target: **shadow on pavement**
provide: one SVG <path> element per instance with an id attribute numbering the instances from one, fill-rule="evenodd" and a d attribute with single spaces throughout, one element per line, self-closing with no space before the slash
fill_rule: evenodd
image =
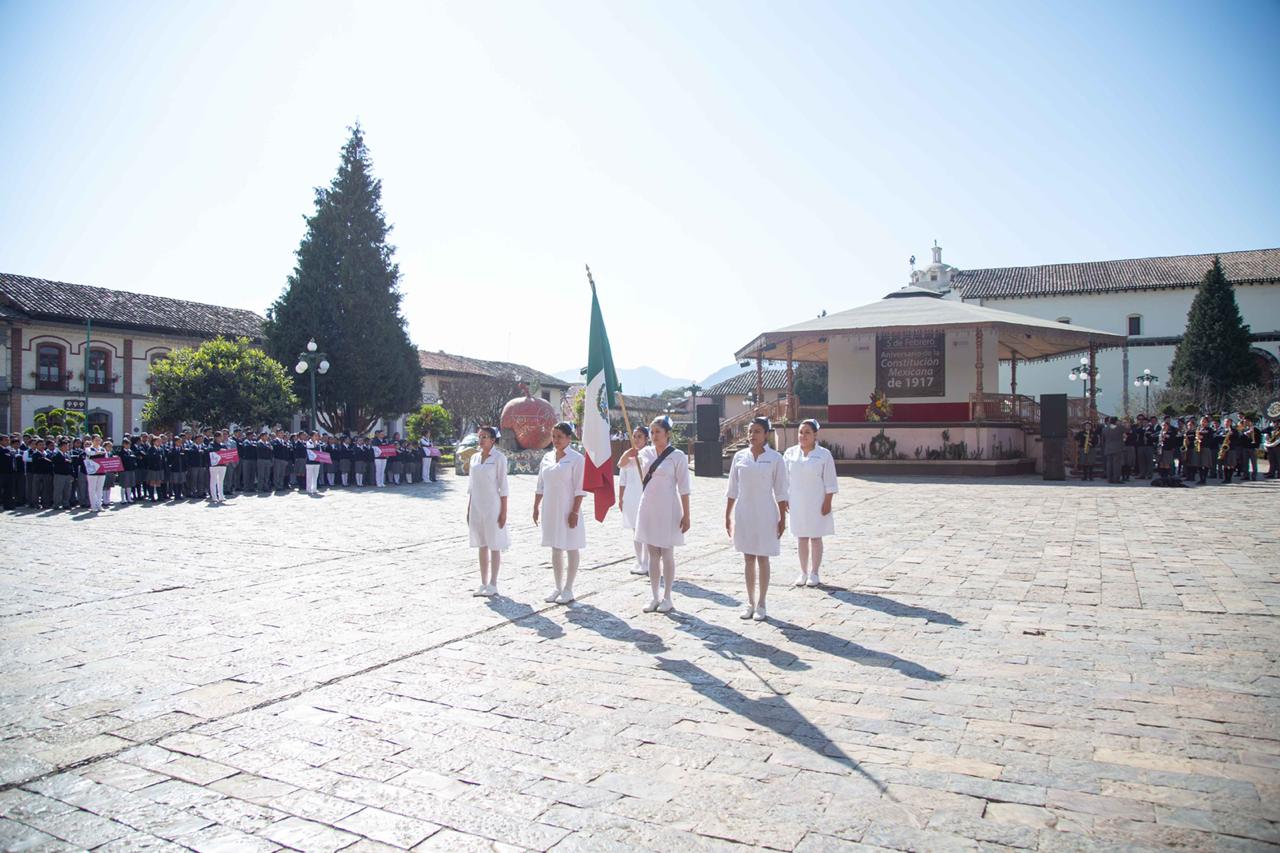
<path id="1" fill-rule="evenodd" d="M 683 680 L 696 692 L 728 710 L 789 739 L 798 745 L 849 769 L 870 781 L 882 794 L 887 791 L 886 786 L 863 768 L 791 705 L 784 695 L 778 694 L 757 699 L 747 696 L 689 661 L 658 657 L 658 668 Z"/>
<path id="2" fill-rule="evenodd" d="M 634 628 L 627 622 L 613 614 L 588 604 L 578 603 L 566 611 L 566 619 L 575 625 L 595 632 L 607 639 L 631 643 L 640 651 L 651 653 L 666 651 L 667 647 L 658 635 Z"/>
<path id="3" fill-rule="evenodd" d="M 829 595 L 851 605 L 877 611 L 888 615 L 912 618 L 922 618 L 928 621 L 951 626 L 960 626 L 966 623 L 944 612 L 905 604 L 882 596 L 823 586 L 824 591 Z"/>
<path id="4" fill-rule="evenodd" d="M 892 668 L 911 678 L 934 682 L 944 680 L 944 675 L 913 662 L 888 653 L 872 650 L 855 643 L 818 630 L 802 628 L 794 624 L 778 620 L 771 620 L 771 624 L 780 630 L 789 641 L 862 665 Z"/>
<path id="5" fill-rule="evenodd" d="M 679 624 L 678 630 L 685 631 L 698 639 L 710 650 L 725 657 L 744 656 L 768 660 L 779 668 L 794 671 L 808 670 L 812 668 L 793 654 L 768 643 L 748 637 L 723 627 L 711 624 L 687 612 L 674 611 L 667 615 Z"/>
<path id="6" fill-rule="evenodd" d="M 485 602 L 487 607 L 507 619 L 513 624 L 532 629 L 543 638 L 554 639 L 564 637 L 564 630 L 558 623 L 534 611 L 530 605 L 500 596 L 488 597 Z"/>
<path id="7" fill-rule="evenodd" d="M 704 599 L 723 606 L 732 607 L 739 607 L 741 603 L 736 599 L 729 595 L 711 590 L 685 580 L 676 580 L 672 586 L 673 592 L 693 598 Z"/>

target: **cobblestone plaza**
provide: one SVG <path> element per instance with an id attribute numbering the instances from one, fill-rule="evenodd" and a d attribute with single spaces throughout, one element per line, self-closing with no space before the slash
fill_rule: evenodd
<path id="1" fill-rule="evenodd" d="M 836 537 L 828 540 L 822 589 L 795 589 L 792 539 L 775 565 L 768 623 L 741 622 L 742 569 L 723 532 L 723 481 L 695 480 L 690 543 L 677 551 L 676 612 L 645 615 L 649 583 L 628 573 L 632 545 L 615 516 L 591 526 L 573 606 L 543 604 L 551 569 L 529 517 L 534 479 L 512 477 L 511 539 L 496 599 L 469 597 L 479 580 L 463 522 L 466 483 L 448 474 L 437 483 L 352 494 L 237 496 L 217 509 L 199 504 L 118 507 L 102 514 L 7 514 L 0 522 L 0 850 L 714 850 L 742 846 L 784 850 L 1258 850 L 1280 846 L 1280 525 L 1277 481 L 1176 490 L 1076 482 L 840 479 Z"/>

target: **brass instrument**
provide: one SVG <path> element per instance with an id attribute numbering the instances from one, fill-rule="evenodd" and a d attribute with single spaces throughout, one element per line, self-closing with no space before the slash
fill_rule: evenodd
<path id="1" fill-rule="evenodd" d="M 1231 438 L 1234 433 L 1234 428 L 1224 431 L 1222 443 L 1219 450 L 1217 458 L 1219 462 L 1225 461 L 1230 448 Z"/>
<path id="2" fill-rule="evenodd" d="M 1189 453 L 1191 449 L 1193 437 L 1198 436 L 1198 432 L 1194 432 L 1189 429 L 1184 434 L 1183 445 L 1182 450 L 1184 454 Z"/>
<path id="3" fill-rule="evenodd" d="M 1195 452 L 1197 455 L 1201 452 L 1203 435 L 1203 430 L 1197 427 L 1195 433 L 1195 440 L 1194 444 Z"/>

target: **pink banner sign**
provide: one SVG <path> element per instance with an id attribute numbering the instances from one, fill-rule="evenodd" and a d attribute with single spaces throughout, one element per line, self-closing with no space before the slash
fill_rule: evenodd
<path id="1" fill-rule="evenodd" d="M 398 455 L 398 451 L 396 447 L 391 445 L 376 445 L 373 447 L 374 453 L 376 458 L 386 458 L 393 457 Z"/>
<path id="2" fill-rule="evenodd" d="M 102 456 L 100 457 L 86 457 L 85 462 L 85 467 L 88 474 L 122 473 L 124 469 L 122 460 L 118 457 L 112 456 Z"/>
<path id="3" fill-rule="evenodd" d="M 224 449 L 210 452 L 210 462 L 212 466 L 222 466 L 239 462 L 239 457 L 238 450 L 234 449 Z"/>
<path id="4" fill-rule="evenodd" d="M 333 464 L 331 456 L 328 452 L 308 449 L 308 459 L 312 462 L 323 464 Z"/>

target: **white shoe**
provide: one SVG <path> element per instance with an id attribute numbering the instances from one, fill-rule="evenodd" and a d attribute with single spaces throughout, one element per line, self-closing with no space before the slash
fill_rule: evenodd
<path id="1" fill-rule="evenodd" d="M 667 613 L 673 610 L 673 604 L 670 599 L 664 599 L 657 607 L 657 612 L 663 613 Z"/>
<path id="2" fill-rule="evenodd" d="M 497 595 L 497 591 L 496 584 L 490 584 L 484 588 L 484 595 L 487 597 L 493 597 Z"/>
<path id="3" fill-rule="evenodd" d="M 803 572 L 798 575 L 793 585 L 797 587 L 801 587 L 805 586 L 809 579 L 807 575 Z"/>
<path id="4" fill-rule="evenodd" d="M 754 621 L 765 621 L 767 618 L 767 613 L 765 605 L 758 605 L 755 609 L 753 617 Z"/>
<path id="5" fill-rule="evenodd" d="M 566 589 L 561 592 L 555 599 L 555 603 L 564 604 L 569 604 L 575 600 L 572 590 Z"/>
<path id="6" fill-rule="evenodd" d="M 482 597 L 487 595 L 488 586 L 482 585 L 472 593 L 472 597 Z"/>
<path id="7" fill-rule="evenodd" d="M 812 587 L 818 587 L 821 583 L 818 572 L 816 570 L 808 577 L 807 586 Z"/>
<path id="8" fill-rule="evenodd" d="M 642 567 L 636 566 L 631 569 L 630 573 L 634 575 L 648 575 L 648 570 Z"/>
<path id="9" fill-rule="evenodd" d="M 753 618 L 754 612 L 754 608 L 748 604 L 743 610 L 739 616 L 740 619 L 745 620 L 749 620 Z"/>
<path id="10" fill-rule="evenodd" d="M 650 603 L 643 608 L 643 612 L 647 613 L 651 613 L 657 611 L 659 607 L 659 601 L 656 599 L 652 599 Z"/>
<path id="11" fill-rule="evenodd" d="M 556 589 L 556 591 L 545 597 L 544 600 L 547 603 L 556 603 L 560 595 L 560 591 Z"/>

